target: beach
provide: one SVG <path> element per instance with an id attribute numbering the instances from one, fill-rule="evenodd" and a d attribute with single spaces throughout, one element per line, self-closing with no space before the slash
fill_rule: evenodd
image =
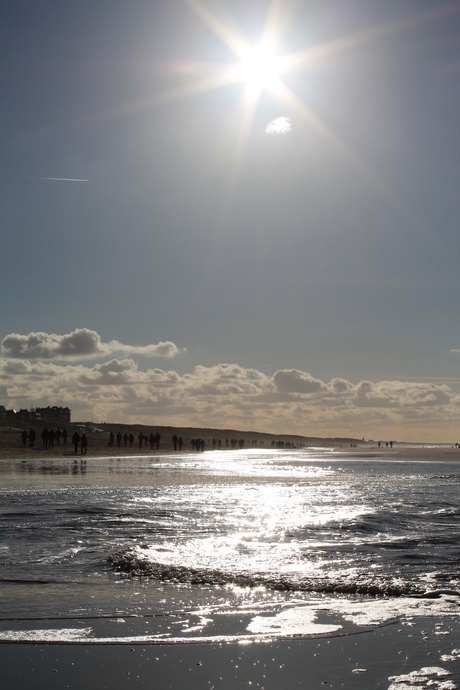
<path id="1" fill-rule="evenodd" d="M 279 450 L 268 448 L 174 453 L 167 449 L 139 454 L 120 448 L 107 455 L 104 442 L 100 454 L 24 456 L 0 458 L 1 506 L 0 654 L 2 661 L 2 688 L 20 689 L 157 687 L 162 688 L 324 688 L 460 688 L 458 485 L 460 450 L 447 446 L 354 447 L 329 444 L 318 447 Z"/>
<path id="2" fill-rule="evenodd" d="M 4 421 L 0 426 L 0 460 L 54 458 L 70 457 L 75 455 L 71 437 L 75 430 L 81 435 L 85 431 L 88 441 L 87 454 L 91 457 L 118 457 L 143 455 L 147 456 L 173 452 L 173 435 L 183 438 L 183 453 L 192 451 L 192 439 L 201 438 L 205 439 L 205 450 L 231 450 L 231 438 L 244 440 L 244 448 L 257 447 L 270 448 L 274 444 L 297 448 L 307 447 L 333 449 L 353 455 L 357 452 L 362 456 L 367 451 L 371 452 L 373 458 L 403 460 L 420 459 L 420 449 L 423 449 L 426 459 L 433 462 L 456 460 L 460 459 L 460 448 L 455 448 L 455 442 L 427 443 L 422 444 L 399 442 L 386 446 L 384 440 L 380 445 L 375 441 L 342 437 L 327 438 L 284 435 L 226 429 L 175 427 L 133 425 L 113 424 L 73 423 L 69 426 L 67 443 L 54 441 L 53 448 L 44 448 L 40 436 L 45 424 L 35 425 L 37 436 L 33 449 L 28 443 L 24 446 L 21 439 L 21 432 L 30 430 L 26 423 L 22 428 L 17 423 L 10 425 Z M 159 448 L 151 448 L 148 442 L 139 447 L 138 437 L 140 433 L 147 435 L 158 431 L 161 437 Z M 109 445 L 109 433 L 133 433 L 134 441 L 132 447 L 122 441 L 119 447 L 115 439 L 113 445 Z M 221 442 L 220 447 L 212 443 L 213 439 Z M 77 455 L 81 455 L 81 449 L 79 445 Z M 49 427 L 57 427 L 50 422 Z"/>
<path id="3" fill-rule="evenodd" d="M 298 447 L 355 448 L 359 445 L 365 447 L 369 445 L 353 438 L 326 438 L 306 437 L 286 434 L 282 435 L 231 429 L 224 429 L 137 425 L 80 423 L 76 422 L 67 426 L 67 441 L 55 440 L 53 446 L 45 448 L 41 438 L 42 431 L 46 428 L 56 430 L 59 424 L 51 422 L 33 423 L 36 439 L 32 448 L 27 438 L 24 446 L 21 436 L 24 431 L 29 432 L 30 423 L 24 422 L 22 427 L 16 420 L 12 425 L 3 419 L 0 428 L 0 459 L 57 458 L 75 455 L 72 440 L 74 432 L 87 437 L 87 454 L 93 457 L 117 457 L 169 453 L 174 451 L 173 437 L 181 438 L 183 442 L 181 451 L 185 453 L 195 450 L 192 441 L 196 439 L 204 439 L 204 450 L 230 450 L 242 443 L 242 447 L 258 447 L 269 448 L 275 445 L 285 447 Z M 149 436 L 158 433 L 160 437 L 158 448 L 148 440 Z M 132 434 L 134 440 L 131 444 L 122 438 L 117 442 L 117 433 L 122 436 Z M 113 443 L 109 444 L 111 432 L 113 436 Z M 77 450 L 77 455 L 81 454 L 81 445 Z M 145 438 L 139 442 L 139 435 Z"/>

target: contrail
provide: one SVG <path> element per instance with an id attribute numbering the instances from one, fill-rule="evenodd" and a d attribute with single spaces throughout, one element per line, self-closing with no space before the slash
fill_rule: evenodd
<path id="1" fill-rule="evenodd" d="M 46 177 L 40 177 L 36 179 L 42 180 L 59 181 L 83 182 L 89 182 L 89 179 L 69 178 Z"/>
<path id="2" fill-rule="evenodd" d="M 25 176 L 21 178 L 24 179 L 32 179 L 30 180 L 36 179 L 38 180 L 57 181 L 82 182 L 87 183 L 85 182 L 89 182 L 89 179 L 73 178 L 69 178 L 47 177 L 41 177 Z"/>

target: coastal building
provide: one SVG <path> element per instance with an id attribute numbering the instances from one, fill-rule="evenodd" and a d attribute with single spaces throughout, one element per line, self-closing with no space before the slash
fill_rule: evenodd
<path id="1" fill-rule="evenodd" d="M 9 420 L 20 420 L 26 422 L 53 422 L 62 425 L 71 424 L 71 410 L 67 407 L 54 406 L 45 408 L 33 407 L 29 409 L 24 408 L 17 411 L 13 409 L 7 409 L 2 405 L 0 405 L 0 418 L 5 418 Z"/>
<path id="2" fill-rule="evenodd" d="M 31 418 L 37 421 L 58 422 L 62 424 L 70 424 L 71 420 L 71 410 L 67 407 L 49 406 L 44 408 L 35 407 L 30 409 Z"/>

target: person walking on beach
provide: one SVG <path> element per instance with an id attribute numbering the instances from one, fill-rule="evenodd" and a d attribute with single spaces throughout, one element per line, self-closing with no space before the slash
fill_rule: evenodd
<path id="1" fill-rule="evenodd" d="M 182 437 L 180 436 L 178 440 L 179 451 L 182 451 L 183 441 Z"/>
<path id="2" fill-rule="evenodd" d="M 159 448 L 161 437 L 159 433 L 157 432 L 155 435 L 154 440 L 155 438 L 156 449 L 159 450 Z"/>
<path id="3" fill-rule="evenodd" d="M 81 454 L 87 454 L 87 438 L 85 433 L 83 433 L 81 437 Z"/>
<path id="4" fill-rule="evenodd" d="M 133 447 L 133 443 L 135 439 L 133 433 L 132 435 L 132 431 L 129 435 L 128 440 L 131 448 Z"/>
<path id="5" fill-rule="evenodd" d="M 126 431 L 123 436 L 124 447 L 127 447 L 128 439 L 128 435 Z"/>
<path id="6" fill-rule="evenodd" d="M 63 442 L 64 446 L 65 444 L 66 446 L 68 433 L 65 427 L 62 432 Z"/>
<path id="7" fill-rule="evenodd" d="M 54 442 L 55 434 L 54 429 L 51 429 L 48 434 L 48 447 L 51 449 L 55 448 L 54 447 Z"/>
<path id="8" fill-rule="evenodd" d="M 26 447 L 26 444 L 28 437 L 27 431 L 24 429 L 21 434 L 21 438 L 23 443 L 23 446 Z"/>
<path id="9" fill-rule="evenodd" d="M 75 431 L 72 437 L 72 441 L 74 445 L 74 453 L 76 454 L 78 451 L 78 446 L 80 442 L 80 436 L 78 432 L 76 431 Z"/>
<path id="10" fill-rule="evenodd" d="M 176 434 L 174 434 L 172 438 L 172 439 L 174 450 L 175 451 L 177 450 L 178 438 Z"/>
<path id="11" fill-rule="evenodd" d="M 47 449 L 48 447 L 48 431 L 46 427 L 41 431 L 42 447 L 43 449 Z"/>
<path id="12" fill-rule="evenodd" d="M 142 432 L 140 432 L 138 436 L 139 449 L 140 448 L 142 448 L 142 445 L 144 440 L 144 436 Z"/>
<path id="13" fill-rule="evenodd" d="M 32 428 L 30 428 L 29 433 L 29 447 L 33 449 L 36 438 L 36 433 L 34 429 Z"/>
<path id="14" fill-rule="evenodd" d="M 56 440 L 58 446 L 60 442 L 61 432 L 60 428 L 58 427 L 55 433 L 55 436 Z"/>
<path id="15" fill-rule="evenodd" d="M 122 435 L 120 431 L 118 431 L 116 436 L 118 448 L 119 447 L 121 446 Z"/>

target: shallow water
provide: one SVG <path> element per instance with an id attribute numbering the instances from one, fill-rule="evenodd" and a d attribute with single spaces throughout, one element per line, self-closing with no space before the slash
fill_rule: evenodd
<path id="1" fill-rule="evenodd" d="M 408 624 L 417 616 L 458 616 L 460 599 L 459 465 L 424 462 L 422 448 L 419 462 L 377 461 L 368 454 L 354 457 L 321 449 L 281 451 L 261 449 L 118 459 L 5 461 L 0 464 L 1 497 L 0 502 L 0 640 L 105 641 L 155 641 L 159 642 L 269 639 L 291 635 L 339 634 L 399 619 Z"/>

